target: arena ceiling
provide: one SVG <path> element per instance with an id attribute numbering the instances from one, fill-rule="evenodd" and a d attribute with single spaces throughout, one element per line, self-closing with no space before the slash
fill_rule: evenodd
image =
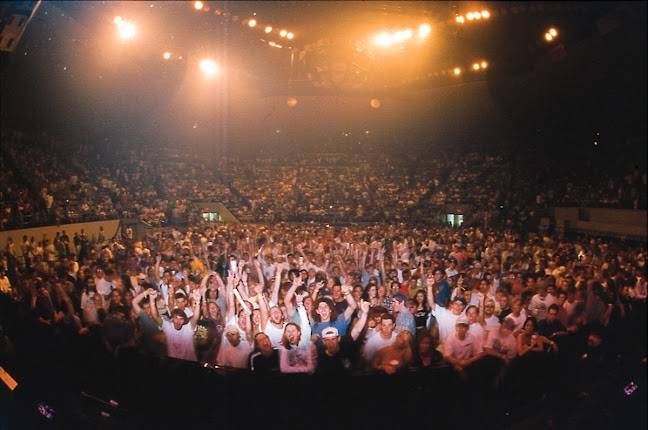
<path id="1" fill-rule="evenodd" d="M 612 130 L 619 124 L 631 137 L 645 132 L 645 3 L 593 2 L 205 2 L 211 12 L 199 13 L 187 2 L 45 2 L 3 72 L 3 118 L 41 126 L 76 138 L 120 140 L 151 137 L 171 144 L 248 146 L 258 144 L 356 146 L 370 151 L 382 146 L 453 144 L 478 144 L 526 135 L 533 130 L 572 127 L 586 133 L 592 122 Z M 431 24 L 432 34 L 425 43 L 388 53 L 357 44 L 382 28 L 416 26 L 423 22 Z M 115 15 L 130 16 L 141 24 L 142 39 L 128 47 L 115 45 L 112 20 Z M 249 18 L 295 31 L 295 40 L 279 50 L 268 46 L 269 38 L 244 25 Z M 213 53 L 228 71 L 217 84 L 206 84 L 194 74 L 195 59 Z M 453 17 L 473 8 L 493 10 L 491 21 L 457 27 Z M 457 80 L 449 73 L 457 64 L 467 69 L 475 59 L 488 59 L 489 73 L 465 73 Z M 549 25 L 561 29 L 560 42 L 547 45 L 541 35 Z M 183 54 L 183 60 L 167 64 L 159 59 L 164 48 Z M 370 106 L 371 99 L 379 99 L 380 108 Z M 289 98 L 297 100 L 296 107 L 286 105 Z M 622 115 L 620 106 L 633 106 Z"/>

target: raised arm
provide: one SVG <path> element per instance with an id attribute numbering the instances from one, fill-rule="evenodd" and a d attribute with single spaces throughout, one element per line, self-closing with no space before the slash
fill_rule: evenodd
<path id="1" fill-rule="evenodd" d="M 431 311 L 435 311 L 436 305 L 434 298 L 434 286 L 433 279 L 432 279 L 428 277 L 425 282 L 426 282 L 426 290 L 428 303 L 430 307 Z"/>
<path id="2" fill-rule="evenodd" d="M 162 326 L 162 320 L 158 312 L 156 300 L 158 295 L 158 291 L 151 289 L 148 290 L 148 296 L 151 303 L 151 316 L 154 321 L 159 325 L 157 326 Z"/>
<path id="3" fill-rule="evenodd" d="M 152 289 L 146 289 L 141 292 L 136 296 L 133 298 L 132 303 L 132 307 L 134 312 L 136 316 L 140 314 L 142 310 L 140 306 L 140 302 L 145 298 L 147 294 L 149 294 Z"/>
<path id="4" fill-rule="evenodd" d="M 295 277 L 290 288 L 287 292 L 284 298 L 284 304 L 286 308 L 288 316 L 293 316 L 295 308 L 292 303 L 292 300 L 296 290 L 301 284 L 301 281 L 299 277 Z"/>
<path id="5" fill-rule="evenodd" d="M 363 329 L 366 324 L 368 313 L 370 307 L 370 303 L 365 301 L 361 299 L 359 306 L 360 308 L 359 318 L 354 325 L 351 331 L 350 335 L 354 341 L 358 338 Z"/>
<path id="6" fill-rule="evenodd" d="M 201 306 L 200 308 L 201 300 L 201 294 L 199 290 L 194 290 L 192 294 L 193 302 L 192 310 L 193 314 L 190 320 L 191 328 L 195 329 L 200 317 L 201 311 Z"/>
<path id="7" fill-rule="evenodd" d="M 281 278 L 283 270 L 285 266 L 282 264 L 276 266 L 277 268 L 275 274 L 275 278 L 273 288 L 270 295 L 270 300 L 273 304 L 278 305 L 279 296 L 279 292 L 281 284 Z"/>
<path id="8" fill-rule="evenodd" d="M 351 317 L 351 316 L 357 307 L 357 303 L 355 301 L 352 294 L 347 290 L 345 293 L 345 298 L 348 304 L 348 305 L 344 312 L 344 319 L 348 321 Z"/>
<path id="9" fill-rule="evenodd" d="M 159 284 L 160 282 L 160 278 L 159 271 L 161 260 L 161 256 L 162 255 L 158 254 L 156 256 L 156 262 L 154 268 L 154 275 L 156 283 Z"/>

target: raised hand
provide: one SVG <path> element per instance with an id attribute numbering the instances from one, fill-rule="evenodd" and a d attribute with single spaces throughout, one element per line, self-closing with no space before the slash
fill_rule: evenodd
<path id="1" fill-rule="evenodd" d="M 370 303 L 361 299 L 359 304 L 360 308 L 363 313 L 368 313 L 368 312 L 370 308 Z"/>

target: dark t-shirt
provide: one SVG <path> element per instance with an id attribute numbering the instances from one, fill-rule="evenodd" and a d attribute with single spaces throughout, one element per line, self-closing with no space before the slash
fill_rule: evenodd
<path id="1" fill-rule="evenodd" d="M 279 372 L 279 355 L 277 349 L 273 349 L 272 354 L 268 357 L 265 356 L 258 351 L 251 353 L 248 362 L 248 369 L 256 373 L 263 374 L 268 373 Z"/>
<path id="2" fill-rule="evenodd" d="M 559 332 L 566 331 L 565 327 L 560 320 L 556 319 L 549 323 L 546 319 L 538 322 L 538 332 L 543 336 L 547 337 L 551 337 L 554 333 Z"/>
<path id="3" fill-rule="evenodd" d="M 347 374 L 353 366 L 353 359 L 357 348 L 357 344 L 349 335 L 345 335 L 340 340 L 340 350 L 333 357 L 326 354 L 323 349 L 319 351 L 316 371 L 318 374 L 333 375 L 340 375 Z"/>

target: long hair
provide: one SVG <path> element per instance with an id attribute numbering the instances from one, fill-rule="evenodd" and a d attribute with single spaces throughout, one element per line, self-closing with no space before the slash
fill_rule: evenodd
<path id="1" fill-rule="evenodd" d="M 285 329 L 289 326 L 294 326 L 300 332 L 300 336 L 302 332 L 301 328 L 298 324 L 291 322 L 289 324 L 288 322 L 284 328 L 284 332 L 282 336 L 281 342 L 280 342 L 283 347 L 289 350 L 293 348 L 293 347 L 290 343 L 285 333 Z"/>
<path id="2" fill-rule="evenodd" d="M 316 312 L 318 307 L 320 303 L 326 303 L 329 307 L 331 315 L 330 316 L 330 321 L 333 322 L 337 319 L 338 315 L 336 310 L 335 305 L 331 299 L 327 297 L 320 297 L 314 302 L 313 307 L 312 312 L 311 312 L 313 320 L 317 323 L 321 322 L 321 317 Z"/>

